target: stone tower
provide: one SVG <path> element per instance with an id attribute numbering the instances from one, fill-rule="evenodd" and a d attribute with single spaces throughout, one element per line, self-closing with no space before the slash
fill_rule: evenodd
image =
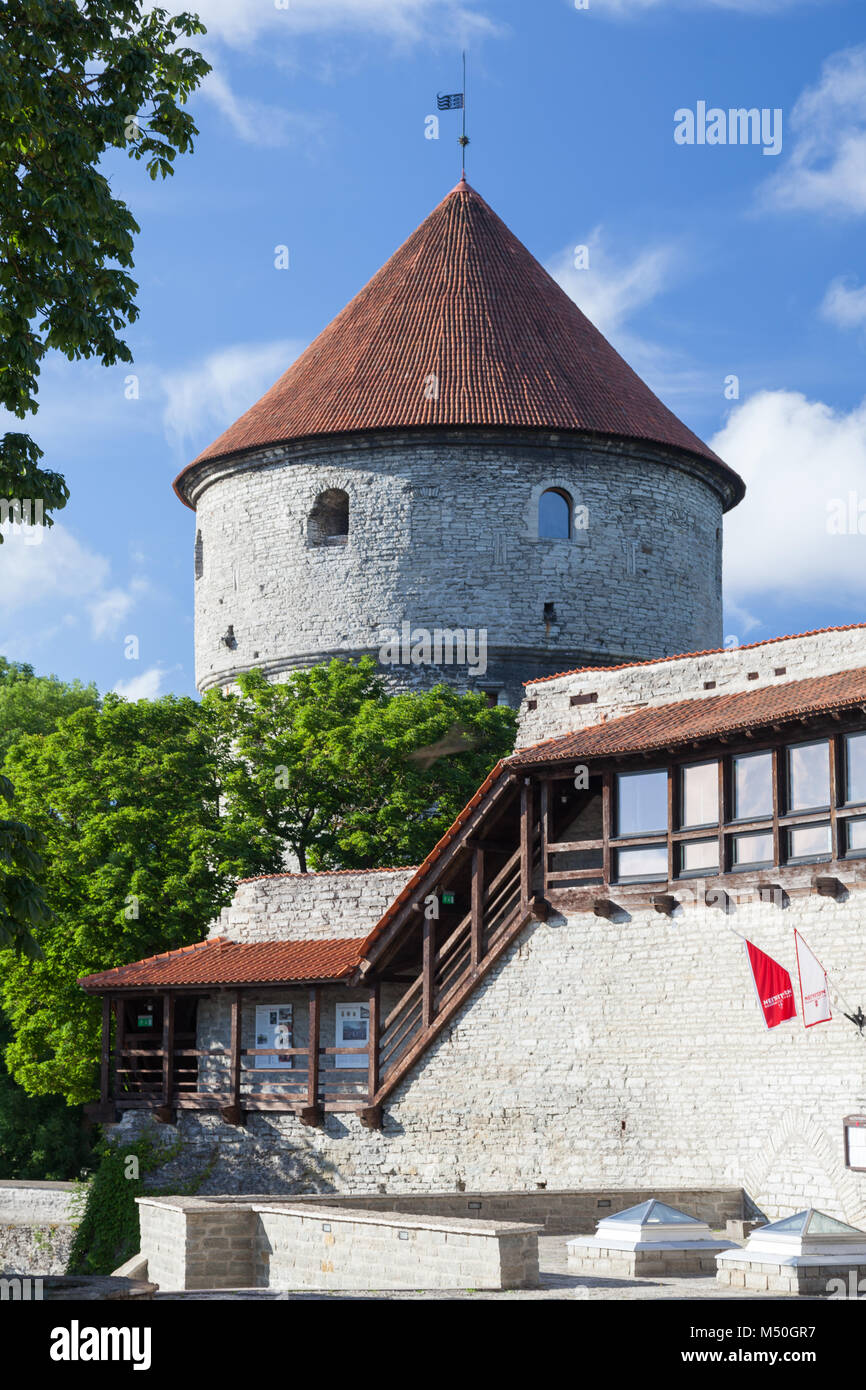
<path id="1" fill-rule="evenodd" d="M 744 495 L 742 481 L 660 402 L 474 190 L 463 180 L 265 395 L 179 475 L 174 489 L 197 514 L 195 561 L 197 684 L 202 692 L 258 665 L 274 679 L 300 666 L 370 652 L 384 657 L 397 687 L 447 682 L 516 703 L 524 680 L 580 666 L 612 664 L 721 645 L 722 515 Z"/>

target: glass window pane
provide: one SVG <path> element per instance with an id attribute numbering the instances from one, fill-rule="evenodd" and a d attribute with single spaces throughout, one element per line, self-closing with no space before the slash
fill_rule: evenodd
<path id="1" fill-rule="evenodd" d="M 793 746 L 788 749 L 789 793 L 789 809 L 793 811 L 829 805 L 830 800 L 829 747 L 826 741 Z"/>
<path id="2" fill-rule="evenodd" d="M 851 803 L 866 801 L 866 733 L 850 735 L 846 738 L 846 802 Z"/>
<path id="3" fill-rule="evenodd" d="M 626 878 L 655 879 L 667 879 L 667 846 L 659 845 L 617 851 L 617 878 L 621 880 Z"/>
<path id="4" fill-rule="evenodd" d="M 718 764 L 714 762 L 687 766 L 682 769 L 682 808 L 681 827 L 686 828 L 718 823 Z"/>
<path id="5" fill-rule="evenodd" d="M 811 858 L 829 855 L 831 847 L 830 830 L 828 823 L 813 825 L 790 828 L 788 834 L 788 850 L 789 858 Z"/>
<path id="6" fill-rule="evenodd" d="M 667 829 L 667 771 L 657 771 L 621 774 L 617 775 L 617 824 L 616 835 L 661 833 Z"/>
<path id="7" fill-rule="evenodd" d="M 856 818 L 847 821 L 847 849 L 849 853 L 854 853 L 866 851 L 866 818 Z"/>
<path id="8" fill-rule="evenodd" d="M 733 759 L 734 819 L 753 819 L 772 815 L 772 753 L 748 754 Z"/>
<path id="9" fill-rule="evenodd" d="M 571 517 L 569 502 L 564 494 L 555 490 L 548 490 L 542 494 L 539 503 L 539 538 L 569 538 Z"/>
<path id="10" fill-rule="evenodd" d="M 733 864 L 738 867 L 747 865 L 770 864 L 773 860 L 773 836 L 771 832 L 753 832 L 732 837 L 733 845 Z"/>
<path id="11" fill-rule="evenodd" d="M 709 870 L 716 871 L 718 867 L 718 839 L 711 839 L 683 842 L 681 846 L 681 873 L 696 873 Z"/>

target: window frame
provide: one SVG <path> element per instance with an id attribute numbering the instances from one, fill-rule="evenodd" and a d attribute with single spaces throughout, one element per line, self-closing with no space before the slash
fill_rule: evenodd
<path id="1" fill-rule="evenodd" d="M 554 484 L 545 488 L 539 493 L 536 511 L 536 535 L 538 540 L 551 541 L 572 541 L 574 537 L 574 500 L 571 494 L 562 486 Z M 553 493 L 558 496 L 566 503 L 568 523 L 567 536 L 555 536 L 544 534 L 541 528 L 541 508 L 544 497 Z"/>

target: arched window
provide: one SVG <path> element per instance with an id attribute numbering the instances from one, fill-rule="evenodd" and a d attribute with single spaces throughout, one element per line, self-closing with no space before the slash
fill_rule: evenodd
<path id="1" fill-rule="evenodd" d="M 566 492 L 557 488 L 552 488 L 543 492 L 539 500 L 538 529 L 539 538 L 560 539 L 570 539 L 572 532 L 572 499 Z"/>
<path id="2" fill-rule="evenodd" d="M 308 521 L 308 542 L 312 545 L 346 545 L 349 532 L 349 497 L 345 491 L 336 488 L 327 490 L 319 495 L 310 513 Z"/>
<path id="3" fill-rule="evenodd" d="M 199 529 L 196 536 L 194 558 L 194 571 L 196 580 L 200 579 L 203 575 L 204 571 L 203 544 L 202 532 Z"/>

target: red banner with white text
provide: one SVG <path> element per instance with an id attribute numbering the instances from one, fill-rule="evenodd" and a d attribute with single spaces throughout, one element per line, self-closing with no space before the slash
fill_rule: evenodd
<path id="1" fill-rule="evenodd" d="M 773 1028 L 785 1021 L 796 1017 L 795 999 L 790 974 L 775 960 L 757 948 L 751 942 L 745 941 L 758 999 L 768 1028 Z"/>

